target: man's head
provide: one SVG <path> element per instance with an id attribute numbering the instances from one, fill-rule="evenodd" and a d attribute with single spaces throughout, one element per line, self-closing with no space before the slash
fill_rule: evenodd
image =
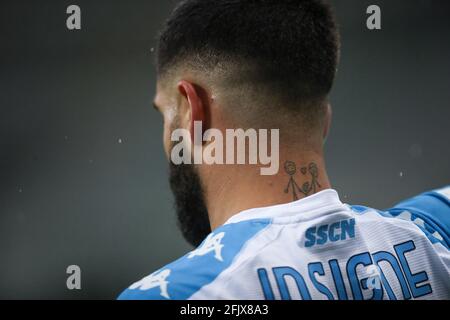
<path id="1" fill-rule="evenodd" d="M 339 52 L 339 37 L 330 7 L 319 0 L 185 0 L 180 2 L 166 23 L 160 37 L 158 52 L 158 84 L 155 104 L 164 116 L 164 145 L 168 156 L 173 145 L 170 140 L 171 131 L 178 128 L 186 128 L 193 134 L 193 121 L 202 121 L 204 130 L 211 128 L 279 128 L 282 139 L 301 142 L 303 148 L 319 149 L 328 129 L 329 121 L 327 97 L 332 86 L 337 67 Z M 176 197 L 182 230 L 198 230 L 186 237 L 196 245 L 209 231 L 206 207 L 202 198 L 202 180 L 194 166 L 176 168 L 172 165 L 171 182 Z M 187 208 L 190 196 L 195 200 L 196 206 Z"/>

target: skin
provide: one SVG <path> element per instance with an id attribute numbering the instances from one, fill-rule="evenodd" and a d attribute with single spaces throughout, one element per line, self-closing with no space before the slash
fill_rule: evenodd
<path id="1" fill-rule="evenodd" d="M 331 187 L 326 171 L 323 153 L 323 144 L 328 133 L 331 121 L 331 109 L 328 104 L 326 115 L 322 125 L 310 130 L 300 138 L 295 133 L 295 129 L 287 127 L 280 128 L 280 169 L 277 175 L 269 176 L 260 175 L 260 165 L 196 165 L 205 193 L 205 201 L 212 230 L 222 225 L 232 216 L 244 210 L 286 203 L 296 200 Z M 163 138 L 165 154 L 170 160 L 170 137 L 176 120 L 179 127 L 190 130 L 193 140 L 193 131 L 194 121 L 203 121 L 203 131 L 213 127 L 225 133 L 225 129 L 234 129 L 243 127 L 227 110 L 226 101 L 221 98 L 227 95 L 220 87 L 212 85 L 200 75 L 186 71 L 179 71 L 176 75 L 158 80 L 154 105 L 157 110 L 162 113 L 164 121 L 164 133 Z M 306 192 L 298 192 L 294 195 L 291 188 L 287 191 L 287 185 L 292 177 L 298 186 L 302 187 L 307 182 L 310 187 Z M 297 167 L 295 175 L 290 176 L 284 168 L 285 161 L 293 161 Z M 317 171 L 314 179 L 307 169 L 310 164 L 315 164 Z M 203 142 L 205 147 L 209 142 Z"/>

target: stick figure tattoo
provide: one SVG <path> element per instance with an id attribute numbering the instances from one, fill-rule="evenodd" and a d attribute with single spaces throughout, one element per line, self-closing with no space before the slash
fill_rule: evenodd
<path id="1" fill-rule="evenodd" d="M 294 178 L 295 173 L 296 175 L 297 169 L 296 164 L 292 161 L 286 161 L 284 167 L 285 171 L 289 176 L 289 180 L 284 192 L 287 193 L 292 189 L 292 195 L 294 201 L 299 199 L 297 192 L 301 193 L 305 196 L 308 196 L 311 192 L 314 193 L 316 192 L 318 188 L 322 188 L 318 181 L 318 169 L 316 163 L 312 162 L 306 167 L 302 167 L 300 170 L 301 174 L 305 176 L 308 172 L 311 176 L 311 180 L 304 182 L 301 188 L 299 187 Z"/>
<path id="2" fill-rule="evenodd" d="M 292 191 L 294 200 L 298 200 L 298 195 L 297 197 L 296 189 L 300 189 L 295 181 L 293 177 L 295 175 L 297 168 L 296 170 L 296 165 L 294 162 L 290 161 L 286 161 L 284 167 L 286 173 L 290 176 L 288 184 L 284 191 L 287 194 L 292 187 Z"/>
<path id="3" fill-rule="evenodd" d="M 314 163 L 310 163 L 308 169 L 308 170 L 311 175 L 312 179 L 311 183 L 311 187 L 314 194 L 316 192 L 317 188 L 321 188 L 321 186 L 318 181 L 318 169 L 316 164 Z"/>

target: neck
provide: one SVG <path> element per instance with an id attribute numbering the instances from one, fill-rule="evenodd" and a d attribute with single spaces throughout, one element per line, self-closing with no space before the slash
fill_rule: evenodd
<path id="1" fill-rule="evenodd" d="M 200 168 L 208 212 L 212 230 L 224 224 L 228 219 L 242 211 L 253 208 L 264 207 L 295 201 L 331 187 L 326 171 L 323 154 L 315 152 L 304 152 L 300 154 L 292 154 L 280 155 L 280 167 L 277 175 L 266 176 L 260 175 L 260 167 L 247 165 L 231 165 L 213 166 Z"/>

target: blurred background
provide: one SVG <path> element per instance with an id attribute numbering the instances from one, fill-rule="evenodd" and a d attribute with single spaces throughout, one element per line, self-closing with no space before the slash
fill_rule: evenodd
<path id="1" fill-rule="evenodd" d="M 167 177 L 167 163 L 162 150 L 162 119 L 151 106 L 155 86 L 154 51 L 158 30 L 176 1 L 158 0 L 112 1 L 48 1 L 2 0 L 0 6 L 0 299 L 113 299 L 130 284 L 190 250 L 178 232 Z M 450 3 L 445 0 L 412 0 L 380 1 L 348 0 L 334 2 L 342 34 L 342 61 L 331 99 L 334 109 L 334 123 L 327 145 L 328 168 L 332 183 L 344 202 L 382 208 L 388 207 L 405 198 L 450 183 L 450 40 Z M 66 27 L 66 8 L 71 4 L 80 5 L 82 13 L 82 31 L 69 31 Z M 366 8 L 372 4 L 380 5 L 382 12 L 382 31 L 369 31 L 366 27 Z M 79 265 L 82 271 L 81 290 L 69 291 L 66 287 L 66 267 L 73 264 Z"/>

